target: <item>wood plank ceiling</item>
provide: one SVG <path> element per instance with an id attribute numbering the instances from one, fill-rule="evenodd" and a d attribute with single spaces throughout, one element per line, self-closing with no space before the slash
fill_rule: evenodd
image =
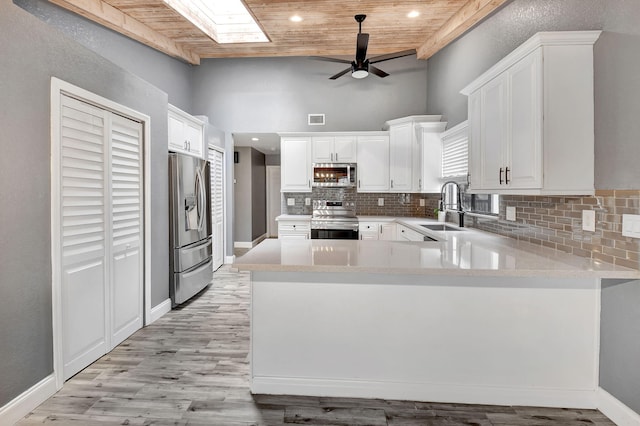
<path id="1" fill-rule="evenodd" d="M 323 0 L 243 0 L 246 6 L 270 39 L 270 43 L 218 44 L 203 33 L 195 26 L 160 0 L 48 0 L 51 2 L 110 28 L 162 52 L 192 64 L 199 64 L 201 58 L 291 56 L 354 56 L 358 26 L 353 16 L 357 14 L 367 14 L 362 31 L 370 34 L 368 56 L 416 49 L 418 59 L 427 59 L 499 7 L 508 0 Z M 292 22 L 288 19 L 295 13 L 304 19 L 300 22 Z M 408 18 L 407 14 L 413 10 L 421 14 L 415 18 Z"/>

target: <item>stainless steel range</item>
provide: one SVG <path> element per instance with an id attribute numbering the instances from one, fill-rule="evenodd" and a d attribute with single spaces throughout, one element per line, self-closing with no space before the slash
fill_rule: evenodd
<path id="1" fill-rule="evenodd" d="M 311 222 L 311 239 L 358 239 L 358 220 L 356 216 L 355 203 L 353 202 L 330 200 L 313 200 L 313 210 Z"/>

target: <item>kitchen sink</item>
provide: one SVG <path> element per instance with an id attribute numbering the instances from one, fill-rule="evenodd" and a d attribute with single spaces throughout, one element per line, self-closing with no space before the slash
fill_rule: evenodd
<path id="1" fill-rule="evenodd" d="M 443 224 L 422 224 L 424 225 L 419 225 L 421 226 L 432 231 L 461 231 L 464 229 L 460 228 L 451 226 Z"/>

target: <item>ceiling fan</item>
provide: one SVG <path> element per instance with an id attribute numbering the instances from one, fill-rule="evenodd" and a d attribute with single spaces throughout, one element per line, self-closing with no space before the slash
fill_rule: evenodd
<path id="1" fill-rule="evenodd" d="M 369 33 L 362 33 L 362 23 L 365 19 L 367 15 L 361 14 L 353 16 L 359 25 L 359 31 L 357 37 L 357 43 L 355 60 L 351 61 L 342 59 L 323 57 L 313 57 L 315 59 L 333 62 L 350 64 L 350 67 L 330 77 L 333 81 L 351 71 L 353 77 L 359 79 L 367 77 L 370 72 L 382 78 L 388 76 L 389 74 L 372 65 L 373 64 L 415 54 L 415 49 L 382 55 L 366 59 L 367 50 L 369 37 Z"/>

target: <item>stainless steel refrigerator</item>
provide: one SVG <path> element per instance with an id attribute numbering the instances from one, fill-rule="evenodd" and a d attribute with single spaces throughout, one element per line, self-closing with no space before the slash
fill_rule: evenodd
<path id="1" fill-rule="evenodd" d="M 207 161 L 187 155 L 169 152 L 170 228 L 170 295 L 173 307 L 183 303 L 205 288 L 212 280 L 212 250 L 210 200 L 210 180 L 209 165 Z"/>

